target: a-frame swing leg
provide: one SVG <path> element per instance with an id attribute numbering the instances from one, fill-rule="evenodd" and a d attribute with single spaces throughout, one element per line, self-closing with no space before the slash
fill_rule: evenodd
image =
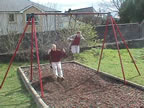
<path id="1" fill-rule="evenodd" d="M 126 85 L 125 75 L 123 65 L 121 56 L 119 47 L 118 43 L 117 36 L 115 28 L 116 25 L 117 31 L 118 31 L 121 38 L 123 42 L 126 47 L 129 54 L 135 66 L 136 70 L 137 70 L 139 75 L 141 75 L 139 70 L 136 64 L 134 59 L 133 58 L 133 57 L 130 52 L 127 44 L 125 41 L 125 40 L 120 31 L 118 26 L 117 25 L 115 21 L 112 17 L 111 15 L 110 18 L 112 25 L 113 30 L 116 43 L 118 51 L 118 53 L 120 60 L 121 67 L 123 76 L 124 82 Z M 107 29 L 108 23 L 106 25 L 105 35 L 104 33 L 104 39 L 102 47 L 99 61 L 98 66 L 97 73 L 99 71 L 101 60 L 104 47 L 105 40 L 107 32 Z M 107 21 L 108 22 L 108 18 Z"/>
<path id="2" fill-rule="evenodd" d="M 125 46 L 126 47 L 129 54 L 132 60 L 137 71 L 139 75 L 141 75 L 139 70 L 135 62 L 135 60 L 134 60 L 132 55 L 130 51 L 126 42 L 125 41 L 124 37 L 123 37 L 121 32 L 120 31 L 118 26 L 113 18 L 112 19 L 117 29 L 117 31 L 118 31 L 121 38 Z"/>
<path id="3" fill-rule="evenodd" d="M 118 43 L 117 36 L 113 22 L 113 20 L 112 15 L 110 18 L 111 20 L 113 31 L 116 43 L 117 49 L 118 49 L 118 53 L 120 61 L 122 72 L 124 80 L 125 85 L 126 84 L 125 75 L 123 65 L 121 56 L 119 47 Z"/>
<path id="4" fill-rule="evenodd" d="M 101 50 L 101 52 L 98 64 L 97 72 L 99 72 L 99 70 L 101 62 L 103 52 L 104 46 L 106 39 L 106 38 L 108 31 L 109 18 L 108 16 L 107 19 L 104 35 L 104 38 Z"/>
<path id="5" fill-rule="evenodd" d="M 32 18 L 34 31 L 35 42 L 36 50 L 37 61 L 39 74 L 40 85 L 41 91 L 41 97 L 44 97 L 44 93 L 43 89 L 42 78 L 40 65 L 39 54 L 38 45 L 37 38 L 36 29 L 34 15 Z"/>
<path id="6" fill-rule="evenodd" d="M 30 81 L 34 80 L 33 79 L 33 39 L 34 27 L 33 28 L 34 24 L 34 20 L 32 20 L 31 33 L 31 62 L 30 75 Z"/>
<path id="7" fill-rule="evenodd" d="M 20 38 L 15 51 L 12 57 L 11 56 L 11 60 L 10 60 L 8 68 L 6 72 L 3 80 L 0 86 L 0 90 L 1 89 L 5 81 L 11 66 L 15 57 L 18 50 L 23 39 L 25 35 L 25 33 L 27 29 L 29 24 L 30 24 L 30 20 L 29 20 L 24 29 L 24 31 L 20 37 Z"/>

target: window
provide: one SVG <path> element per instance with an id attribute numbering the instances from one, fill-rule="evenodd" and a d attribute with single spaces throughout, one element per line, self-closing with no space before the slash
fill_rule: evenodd
<path id="1" fill-rule="evenodd" d="M 14 22 L 15 20 L 15 15 L 13 14 L 9 14 L 9 22 Z"/>
<path id="2" fill-rule="evenodd" d="M 39 20 L 39 17 L 36 15 L 34 16 L 35 20 L 35 24 L 38 24 Z M 26 21 L 27 23 L 30 17 L 31 19 L 31 14 L 26 14 Z"/>

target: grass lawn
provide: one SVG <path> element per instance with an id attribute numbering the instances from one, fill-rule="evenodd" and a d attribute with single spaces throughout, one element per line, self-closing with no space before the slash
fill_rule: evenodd
<path id="1" fill-rule="evenodd" d="M 22 65 L 27 65 L 30 63 L 26 63 L 14 62 L 10 70 L 6 80 L 4 84 L 2 89 L 0 89 L 0 108 L 36 108 L 36 105 L 32 98 L 33 97 L 29 94 L 24 85 L 17 73 L 17 68 Z M 126 49 L 122 49 L 120 50 L 122 57 L 126 79 L 139 84 L 144 85 L 144 72 L 143 74 L 144 68 L 144 48 L 140 48 L 142 49 L 130 49 L 131 52 L 135 60 L 140 72 L 141 72 L 141 76 L 139 76 Z M 124 77 L 122 75 L 120 63 L 118 55 L 117 50 L 109 49 L 104 49 L 103 55 L 100 68 L 100 71 L 103 71 L 119 77 L 122 78 Z M 94 48 L 90 50 L 87 50 L 79 54 L 75 54 L 74 57 L 75 60 L 91 67 L 97 69 L 97 67 L 101 49 L 96 49 Z M 8 67 L 8 63 L 4 63 L 0 62 L 0 84 Z M 40 63 L 44 63 L 46 62 L 42 62 Z"/>
<path id="2" fill-rule="evenodd" d="M 32 97 L 28 92 L 25 87 L 23 83 L 20 79 L 19 75 L 17 73 L 17 68 L 22 65 L 24 65 L 24 63 L 16 63 L 15 61 L 11 67 L 7 77 L 3 86 L 1 90 L 0 88 L 0 108 L 37 108 L 35 103 L 32 98 Z M 1 83 L 5 73 L 8 67 L 8 63 L 4 63 L 0 62 L 0 83 Z"/>
<path id="3" fill-rule="evenodd" d="M 141 76 L 140 77 L 126 49 L 122 49 L 120 50 L 122 58 L 124 68 L 125 76 L 126 80 L 128 80 L 136 83 L 142 85 L 144 85 L 144 48 L 140 48 L 142 49 L 130 49 L 130 51 L 135 60 L 141 74 Z M 102 61 L 101 59 L 100 71 L 106 72 L 110 74 L 114 75 L 123 79 L 123 75 L 122 74 L 120 62 L 118 54 L 117 49 L 104 49 L 103 54 Z M 79 54 L 75 54 L 74 56 L 75 60 L 91 67 L 97 69 L 98 65 L 99 58 L 101 49 L 96 49 L 94 48 L 90 50 L 87 50 Z"/>

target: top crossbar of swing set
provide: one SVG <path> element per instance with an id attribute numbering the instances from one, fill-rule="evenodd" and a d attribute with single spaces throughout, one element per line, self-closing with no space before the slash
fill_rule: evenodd
<path id="1" fill-rule="evenodd" d="M 34 15 L 91 15 L 89 14 L 93 15 L 97 15 L 95 14 L 99 15 L 106 14 L 110 14 L 110 12 L 106 13 L 102 13 L 92 12 L 68 12 L 62 13 L 52 12 L 49 12 L 45 13 L 31 13 Z"/>

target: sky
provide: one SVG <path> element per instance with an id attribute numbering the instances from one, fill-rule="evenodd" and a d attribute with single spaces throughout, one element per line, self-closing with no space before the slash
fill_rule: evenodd
<path id="1" fill-rule="evenodd" d="M 66 11 L 71 8 L 72 9 L 76 9 L 88 7 L 92 6 L 97 10 L 99 10 L 100 6 L 98 4 L 102 2 L 102 0 L 31 0 L 31 1 L 41 4 L 46 5 L 52 8 L 54 8 L 60 11 Z M 103 0 L 103 2 L 110 2 L 110 0 Z"/>

